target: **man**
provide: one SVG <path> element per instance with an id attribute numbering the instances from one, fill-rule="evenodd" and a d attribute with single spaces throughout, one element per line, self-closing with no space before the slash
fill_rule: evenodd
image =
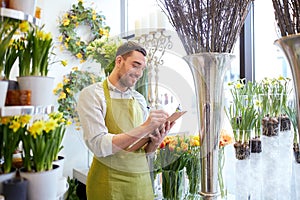
<path id="1" fill-rule="evenodd" d="M 115 66 L 112 72 L 104 82 L 91 85 L 81 91 L 78 101 L 78 111 L 84 134 L 84 139 L 88 147 L 94 154 L 94 158 L 87 177 L 87 196 L 89 200 L 119 200 L 126 199 L 130 200 L 141 199 L 141 200 L 154 199 L 153 191 L 147 162 L 146 155 L 155 151 L 174 123 L 167 122 L 168 114 L 162 110 L 154 110 L 148 113 L 146 101 L 143 96 L 132 88 L 142 76 L 147 63 L 145 59 L 146 53 L 145 49 L 138 44 L 134 42 L 129 41 L 120 46 L 117 51 L 115 61 Z"/>

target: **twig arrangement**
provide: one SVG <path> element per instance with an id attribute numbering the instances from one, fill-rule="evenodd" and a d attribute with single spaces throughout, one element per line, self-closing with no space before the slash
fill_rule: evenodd
<path id="1" fill-rule="evenodd" d="M 158 4 L 169 19 L 170 23 L 175 29 L 180 39 L 181 40 L 188 55 L 203 52 L 214 52 L 225 53 L 223 52 L 231 53 L 235 43 L 239 35 L 250 8 L 250 5 L 253 0 L 157 0 Z"/>
<path id="2" fill-rule="evenodd" d="M 285 36 L 300 33 L 300 1 L 298 0 L 272 0 L 275 13 L 275 19 L 279 28 L 281 36 Z"/>

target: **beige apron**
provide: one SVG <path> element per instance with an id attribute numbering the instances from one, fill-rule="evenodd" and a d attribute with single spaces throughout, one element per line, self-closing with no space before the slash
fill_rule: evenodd
<path id="1" fill-rule="evenodd" d="M 87 196 L 88 200 L 153 200 L 154 198 L 150 176 L 149 169 L 144 150 L 140 150 L 136 152 L 131 152 L 121 151 L 113 155 L 102 158 L 94 158 L 87 177 Z M 104 92 L 107 106 L 107 112 L 105 118 L 105 122 L 109 132 L 114 134 L 118 134 L 129 130 L 141 124 L 143 120 L 142 111 L 138 102 L 133 99 L 111 99 L 109 93 L 107 81 L 106 79 L 103 83 Z"/>

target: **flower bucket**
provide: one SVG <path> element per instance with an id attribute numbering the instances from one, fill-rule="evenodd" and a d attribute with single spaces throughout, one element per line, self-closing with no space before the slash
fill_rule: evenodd
<path id="1" fill-rule="evenodd" d="M 8 86 L 8 81 L 0 81 L 0 92 L 1 90 L 0 95 L 0 108 L 3 107 L 4 107 L 5 103 L 6 97 Z"/>
<path id="2" fill-rule="evenodd" d="M 54 82 L 54 78 L 52 77 L 38 76 L 25 76 L 23 77 L 17 77 L 17 82 L 18 80 L 20 90 L 30 90 L 31 92 L 31 105 L 37 106 L 44 105 L 52 105 L 54 100 L 53 95 Z"/>
<path id="3" fill-rule="evenodd" d="M 58 165 L 53 165 L 53 169 L 51 170 L 40 172 L 27 172 L 23 170 L 20 170 L 20 176 L 28 180 L 28 199 L 33 200 L 42 200 L 40 199 L 47 200 L 53 200 L 57 199 L 57 192 L 58 194 L 57 188 L 58 180 L 57 175 L 59 167 Z"/>
<path id="4" fill-rule="evenodd" d="M 37 0 L 10 0 L 9 3 L 9 8 L 21 11 L 27 14 L 34 16 L 36 7 L 36 4 Z"/>

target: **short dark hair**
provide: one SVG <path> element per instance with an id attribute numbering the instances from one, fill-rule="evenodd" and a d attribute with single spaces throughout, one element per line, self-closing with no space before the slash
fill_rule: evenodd
<path id="1" fill-rule="evenodd" d="M 128 41 L 123 44 L 118 48 L 116 53 L 116 57 L 120 55 L 122 56 L 123 55 L 128 53 L 132 51 L 137 51 L 141 53 L 145 56 L 147 55 L 147 53 L 145 49 L 141 45 L 137 43 L 132 41 Z"/>

